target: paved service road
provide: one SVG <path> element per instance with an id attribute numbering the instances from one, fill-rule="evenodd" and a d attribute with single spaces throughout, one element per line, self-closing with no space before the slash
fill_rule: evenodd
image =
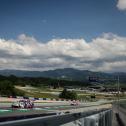
<path id="1" fill-rule="evenodd" d="M 116 113 L 118 113 L 122 122 L 124 125 L 125 126 L 126 126 L 126 110 L 121 107 L 116 106 L 118 105 L 113 105 L 113 126 L 123 126 L 121 125 L 120 125 L 118 121 L 117 120 Z"/>

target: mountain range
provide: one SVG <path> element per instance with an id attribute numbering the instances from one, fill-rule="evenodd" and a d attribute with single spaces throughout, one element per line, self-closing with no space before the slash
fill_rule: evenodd
<path id="1" fill-rule="evenodd" d="M 8 76 L 13 75 L 20 77 L 46 77 L 59 79 L 72 80 L 82 81 L 86 81 L 90 78 L 88 77 L 95 77 L 99 78 L 100 81 L 116 81 L 119 75 L 120 82 L 122 83 L 126 83 L 126 73 L 112 73 L 98 72 L 94 72 L 86 70 L 79 70 L 71 68 L 63 68 L 65 69 L 60 69 L 44 71 L 33 71 L 17 70 L 0 70 L 0 75 Z"/>

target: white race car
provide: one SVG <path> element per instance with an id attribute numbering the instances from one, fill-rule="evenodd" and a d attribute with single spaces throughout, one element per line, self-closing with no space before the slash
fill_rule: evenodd
<path id="1" fill-rule="evenodd" d="M 29 100 L 20 100 L 13 103 L 12 102 L 12 106 L 10 107 L 15 108 L 33 108 L 34 107 L 34 103 L 28 99 Z"/>

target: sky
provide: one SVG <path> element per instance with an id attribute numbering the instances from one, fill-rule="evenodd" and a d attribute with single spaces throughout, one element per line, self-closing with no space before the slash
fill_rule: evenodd
<path id="1" fill-rule="evenodd" d="M 126 72 L 126 0 L 0 0 L 0 69 L 10 69 L 43 71 L 46 70 L 51 70 L 59 68 L 73 68 L 83 70 L 99 71 L 108 72 Z"/>

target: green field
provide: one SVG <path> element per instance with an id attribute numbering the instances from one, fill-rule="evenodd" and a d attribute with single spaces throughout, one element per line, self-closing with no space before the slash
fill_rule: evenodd
<path id="1" fill-rule="evenodd" d="M 42 98 L 55 98 L 55 99 L 59 98 L 58 92 L 59 94 L 63 89 L 64 88 L 50 89 L 52 88 L 42 87 L 37 88 L 39 87 L 24 87 L 16 86 L 17 90 L 19 90 L 23 92 L 25 96 L 31 97 Z M 91 93 L 83 91 L 77 91 L 78 99 L 82 101 L 96 101 L 100 99 L 115 100 L 117 99 L 117 94 L 110 95 L 106 93 L 104 94 L 93 93 L 93 92 Z M 125 99 L 126 98 L 126 94 L 120 94 L 120 98 L 123 99 Z M 95 99 L 92 99 L 91 96 L 95 96 Z"/>

